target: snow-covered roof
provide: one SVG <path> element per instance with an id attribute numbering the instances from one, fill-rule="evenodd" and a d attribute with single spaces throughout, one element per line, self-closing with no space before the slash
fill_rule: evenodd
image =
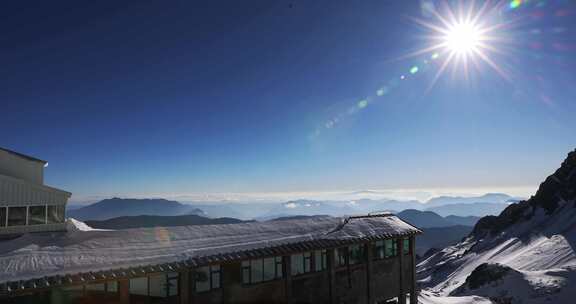
<path id="1" fill-rule="evenodd" d="M 41 233 L 24 235 L 16 239 L 0 243 L 0 283 L 7 290 L 42 287 L 85 280 L 103 279 L 109 276 L 115 277 L 140 275 L 147 273 L 220 262 L 340 246 L 356 242 L 406 236 L 421 233 L 419 229 L 401 220 L 393 215 L 388 214 L 341 218 L 314 218 L 293 220 L 216 225 L 145 228 L 121 230 L 92 230 L 75 222 L 69 221 L 73 227 L 64 233 Z"/>

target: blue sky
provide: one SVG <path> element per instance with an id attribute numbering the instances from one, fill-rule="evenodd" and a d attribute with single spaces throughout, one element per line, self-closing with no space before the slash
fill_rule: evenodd
<path id="1" fill-rule="evenodd" d="M 422 65 L 431 53 L 409 58 L 402 56 L 426 46 L 426 30 L 416 24 L 411 17 L 427 19 L 420 1 L 210 1 L 98 1 L 93 3 L 32 1 L 15 4 L 2 4 L 0 23 L 2 47 L 0 51 L 0 97 L 3 133 L 0 145 L 48 160 L 47 183 L 73 192 L 76 198 L 92 195 L 118 195 L 188 193 L 327 191 L 370 189 L 481 188 L 534 187 L 554 170 L 576 143 L 575 5 L 569 1 L 530 1 L 513 10 L 502 10 L 502 20 L 517 20 L 505 34 L 511 39 L 502 45 L 505 54 L 494 54 L 494 60 L 507 69 L 508 81 L 483 63 L 466 82 L 460 71 L 444 73 L 430 90 L 438 64 Z M 382 97 L 375 94 L 383 85 L 390 89 Z M 420 71 L 413 75 L 408 72 L 413 65 L 420 65 Z"/>

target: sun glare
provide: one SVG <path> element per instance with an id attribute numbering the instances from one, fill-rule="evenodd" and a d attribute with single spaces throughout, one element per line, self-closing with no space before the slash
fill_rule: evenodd
<path id="1" fill-rule="evenodd" d="M 413 19 L 419 24 L 431 32 L 427 40 L 431 43 L 426 47 L 411 54 L 416 55 L 427 53 L 432 53 L 431 59 L 440 62 L 439 68 L 432 82 L 431 87 L 450 65 L 454 73 L 459 71 L 464 73 L 463 77 L 467 80 L 472 69 L 479 69 L 482 63 L 489 66 L 505 79 L 510 79 L 493 58 L 497 53 L 503 53 L 501 44 L 506 40 L 504 28 L 508 26 L 499 16 L 498 11 L 500 7 L 492 1 L 485 1 L 483 5 L 477 7 L 474 2 L 460 3 L 454 7 L 447 3 L 438 9 L 434 8 L 431 12 L 432 18 L 426 19 Z"/>
<path id="2" fill-rule="evenodd" d="M 448 30 L 443 38 L 445 45 L 449 51 L 459 54 L 471 54 L 478 51 L 482 37 L 481 31 L 473 24 L 468 22 L 466 23 L 459 23 L 454 25 L 450 28 Z"/>

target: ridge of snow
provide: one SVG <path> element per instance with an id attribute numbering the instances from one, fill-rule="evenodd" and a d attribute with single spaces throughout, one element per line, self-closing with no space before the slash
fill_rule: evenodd
<path id="1" fill-rule="evenodd" d="M 77 220 L 73 218 L 70 218 L 66 219 L 66 229 L 68 232 L 89 231 L 105 231 L 107 230 L 100 229 L 96 229 L 89 226 L 85 223 L 81 221 Z"/>
<path id="2" fill-rule="evenodd" d="M 519 275 L 507 275 L 504 281 L 491 287 L 483 288 L 471 292 L 482 296 L 493 297 L 505 297 L 509 295 L 514 299 L 511 303 L 539 303 L 549 300 L 560 304 L 559 299 L 574 297 L 576 292 L 576 284 L 565 278 L 576 279 L 576 208 L 568 202 L 563 201 L 552 215 L 546 215 L 545 210 L 541 208 L 536 209 L 533 217 L 529 220 L 518 223 L 496 236 L 488 236 L 482 239 L 469 238 L 458 244 L 447 248 L 429 257 L 418 265 L 419 282 L 428 286 L 430 290 L 441 296 L 458 294 L 457 290 L 475 268 L 484 263 L 498 263 L 513 268 Z"/>
<path id="3" fill-rule="evenodd" d="M 490 300 L 482 297 L 476 296 L 469 296 L 453 297 L 439 296 L 427 291 L 422 291 L 419 296 L 418 303 L 421 304 L 493 304 Z"/>

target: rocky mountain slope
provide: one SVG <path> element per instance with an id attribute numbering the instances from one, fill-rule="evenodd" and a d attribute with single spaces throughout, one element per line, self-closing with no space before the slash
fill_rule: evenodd
<path id="1" fill-rule="evenodd" d="M 488 216 L 479 220 L 470 236 L 456 245 L 448 247 L 424 260 L 418 266 L 418 279 L 426 292 L 441 296 L 481 296 L 489 299 L 496 303 L 573 303 L 576 292 L 576 151 L 572 151 L 568 156 L 559 169 L 547 178 L 540 186 L 536 194 L 529 199 L 509 206 L 498 216 Z"/>

